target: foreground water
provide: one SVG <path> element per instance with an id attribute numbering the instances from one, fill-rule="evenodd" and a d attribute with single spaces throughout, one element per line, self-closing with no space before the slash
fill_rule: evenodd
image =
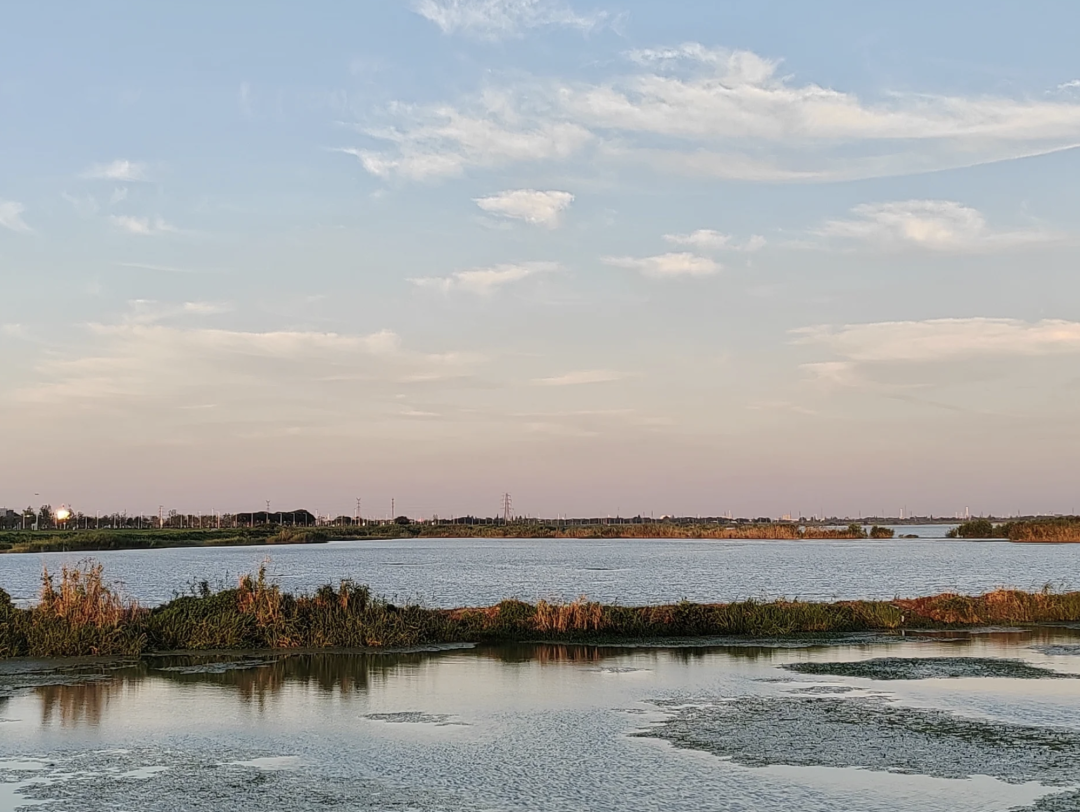
<path id="1" fill-rule="evenodd" d="M 838 541 L 603 540 L 429 539 L 397 541 L 355 541 L 291 547 L 192 548 L 94 553 L 92 557 L 104 563 L 107 577 L 124 583 L 127 593 L 146 604 L 162 603 L 202 579 L 214 586 L 235 585 L 238 574 L 251 572 L 268 559 L 270 573 L 288 590 L 304 592 L 347 577 L 370 585 L 376 593 L 438 607 L 493 604 L 506 598 L 571 600 L 582 595 L 608 603 L 653 604 L 686 600 L 705 602 L 751 598 L 882 599 L 928 595 L 949 591 L 974 594 L 1005 586 L 1037 591 L 1049 582 L 1056 588 L 1080 588 L 1080 545 L 1041 545 L 944 540 L 945 526 L 899 528 L 900 533 L 921 532 L 921 539 Z M 0 584 L 23 606 L 37 596 L 43 564 L 55 570 L 81 556 L 56 554 L 0 555 Z"/>
<path id="2" fill-rule="evenodd" d="M 1080 810 L 1080 628 L 1040 629 L 903 637 L 850 636 L 827 641 L 732 642 L 688 647 L 610 648 L 540 645 L 402 653 L 339 653 L 148 658 L 141 661 L 0 662 L 0 812 L 37 807 L 58 812 L 220 810 L 739 810 L 981 812 L 997 810 Z"/>

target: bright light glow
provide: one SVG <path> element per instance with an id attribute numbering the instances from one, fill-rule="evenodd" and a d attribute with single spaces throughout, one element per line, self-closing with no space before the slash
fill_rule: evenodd
<path id="1" fill-rule="evenodd" d="M 71 511 L 65 507 L 61 507 L 61 508 L 57 510 L 55 515 L 57 520 L 61 521 L 65 521 L 71 517 Z"/>

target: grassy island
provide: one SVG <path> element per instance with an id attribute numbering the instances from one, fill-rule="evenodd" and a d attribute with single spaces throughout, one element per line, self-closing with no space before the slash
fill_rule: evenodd
<path id="1" fill-rule="evenodd" d="M 108 550 L 211 546 L 234 546 L 324 543 L 331 540 L 362 539 L 376 540 L 422 538 L 519 538 L 538 539 L 557 538 L 604 539 L 637 538 L 803 540 L 830 539 L 893 538 L 893 530 L 875 526 L 867 529 L 858 524 L 842 527 L 803 526 L 793 523 L 739 523 L 723 524 L 667 522 L 563 524 L 551 522 L 522 521 L 502 524 L 443 522 L 416 522 L 404 518 L 390 522 L 309 528 L 271 525 L 216 529 L 137 529 L 0 531 L 0 552 L 20 553 L 67 552 L 87 553 Z"/>
<path id="2" fill-rule="evenodd" d="M 1001 590 L 974 597 L 946 594 L 926 598 L 820 603 L 797 601 L 745 601 L 721 604 L 683 603 L 640 607 L 604 605 L 583 599 L 568 603 L 504 601 L 494 606 L 445 610 L 413 605 L 398 606 L 373 595 L 367 587 L 348 581 L 321 587 L 312 594 L 291 595 L 266 580 L 265 571 L 241 578 L 235 588 L 213 591 L 205 583 L 161 606 L 145 608 L 124 599 L 105 582 L 101 565 L 88 563 L 53 574 L 45 573 L 39 602 L 31 608 L 14 607 L 8 594 L 0 588 L 0 657 L 35 656 L 136 655 L 168 651 L 222 650 L 399 648 L 433 644 L 532 641 L 591 642 L 727 636 L 759 637 L 1054 622 L 1080 621 L 1080 593 L 1025 592 Z"/>
<path id="3" fill-rule="evenodd" d="M 996 524 L 987 519 L 979 519 L 968 521 L 949 531 L 948 537 L 953 538 L 980 539 L 1001 539 L 1015 542 L 1038 543 L 1080 543 L 1080 517 L 1076 516 L 1033 519 L 1004 522 Z"/>

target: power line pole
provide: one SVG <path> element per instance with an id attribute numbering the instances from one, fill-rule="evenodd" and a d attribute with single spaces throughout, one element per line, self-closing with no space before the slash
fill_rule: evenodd
<path id="1" fill-rule="evenodd" d="M 502 499 L 504 524 L 509 524 L 512 514 L 512 496 L 508 493 L 504 493 Z"/>
<path id="2" fill-rule="evenodd" d="M 356 501 L 356 515 L 355 520 L 357 525 L 359 525 L 361 520 L 361 498 L 357 496 Z"/>

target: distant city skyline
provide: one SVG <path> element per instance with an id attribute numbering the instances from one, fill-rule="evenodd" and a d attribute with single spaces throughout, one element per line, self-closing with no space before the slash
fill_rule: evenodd
<path id="1" fill-rule="evenodd" d="M 117 1 L 102 6 L 19 4 L 5 10 L 0 56 L 0 503 L 153 514 L 162 504 L 187 512 L 288 503 L 348 516 L 357 496 L 376 513 L 500 515 L 503 492 L 527 515 L 868 515 L 902 508 L 925 515 L 1080 513 L 1072 461 L 1080 452 L 1080 242 L 1080 62 L 1073 42 L 1080 6 L 983 2 L 883 4 L 610 0 L 399 0 L 302 8 L 250 3 L 154 5 Z"/>

